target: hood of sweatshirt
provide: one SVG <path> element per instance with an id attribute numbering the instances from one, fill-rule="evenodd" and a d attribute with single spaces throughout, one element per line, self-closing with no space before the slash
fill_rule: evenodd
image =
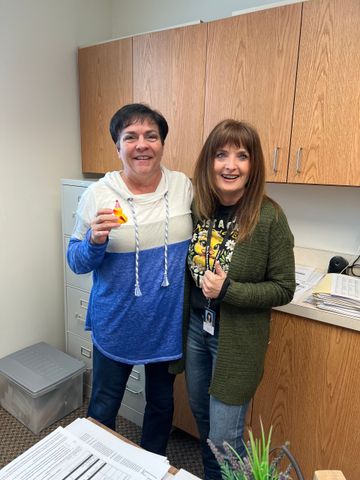
<path id="1" fill-rule="evenodd" d="M 142 194 L 133 194 L 129 189 L 124 181 L 121 176 L 121 171 L 114 171 L 106 173 L 104 177 L 99 180 L 99 182 L 103 182 L 109 189 L 113 190 L 120 199 L 128 201 L 131 198 L 135 204 L 146 204 L 151 203 L 158 200 L 162 198 L 167 194 L 168 190 L 168 180 L 165 168 L 161 167 L 162 175 L 159 184 L 154 192 Z"/>

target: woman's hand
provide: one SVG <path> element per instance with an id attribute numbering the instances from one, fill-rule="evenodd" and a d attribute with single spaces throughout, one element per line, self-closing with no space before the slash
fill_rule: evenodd
<path id="1" fill-rule="evenodd" d="M 91 235 L 90 239 L 91 243 L 96 244 L 101 244 L 105 243 L 112 228 L 119 228 L 120 224 L 117 217 L 113 213 L 113 209 L 100 209 L 95 217 L 91 223 Z"/>
<path id="2" fill-rule="evenodd" d="M 215 266 L 215 272 L 208 270 L 205 272 L 202 283 L 202 292 L 206 298 L 214 299 L 218 297 L 221 291 L 222 287 L 227 275 L 222 269 L 220 265 L 219 261 L 216 261 Z"/>

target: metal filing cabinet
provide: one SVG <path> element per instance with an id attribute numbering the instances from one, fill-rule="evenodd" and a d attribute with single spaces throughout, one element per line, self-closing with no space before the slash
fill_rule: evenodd
<path id="1" fill-rule="evenodd" d="M 91 180 L 84 180 L 62 179 L 61 184 L 62 218 L 63 247 L 64 257 L 64 285 L 66 352 L 74 357 L 84 360 L 87 367 L 84 384 L 85 393 L 89 396 L 91 387 L 92 355 L 92 345 L 90 332 L 84 330 L 85 321 L 92 281 L 92 273 L 79 275 L 72 272 L 66 261 L 66 251 L 74 226 L 77 207 L 82 194 L 92 182 Z M 140 426 L 142 425 L 145 405 L 145 374 L 143 365 L 134 366 L 128 382 L 119 414 Z"/>

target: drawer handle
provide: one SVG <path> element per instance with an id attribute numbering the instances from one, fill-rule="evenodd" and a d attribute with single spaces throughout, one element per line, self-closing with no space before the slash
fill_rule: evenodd
<path id="1" fill-rule="evenodd" d="M 142 393 L 142 389 L 138 391 L 136 390 L 134 390 L 130 388 L 127 386 L 126 385 L 126 390 L 133 394 L 138 395 Z"/>
<path id="2" fill-rule="evenodd" d="M 80 307 L 86 310 L 88 309 L 88 301 L 83 299 L 80 299 Z"/>
<path id="3" fill-rule="evenodd" d="M 81 355 L 86 356 L 84 357 L 91 358 L 92 356 L 92 351 L 87 348 L 82 346 L 81 345 L 80 350 Z"/>
<path id="4" fill-rule="evenodd" d="M 130 375 L 130 378 L 132 378 L 136 380 L 140 380 L 140 373 L 136 371 L 132 371 Z"/>
<path id="5" fill-rule="evenodd" d="M 80 314 L 76 313 L 75 315 L 75 319 L 82 323 L 85 323 L 85 321 L 84 317 Z"/>

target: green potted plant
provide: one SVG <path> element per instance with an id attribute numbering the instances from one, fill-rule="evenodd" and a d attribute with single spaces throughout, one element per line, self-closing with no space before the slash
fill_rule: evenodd
<path id="1" fill-rule="evenodd" d="M 261 439 L 254 438 L 252 431 L 249 429 L 249 440 L 245 446 L 247 455 L 243 458 L 225 441 L 223 445 L 225 453 L 224 456 L 213 443 L 208 439 L 208 443 L 220 466 L 223 480 L 294 480 L 293 473 L 297 475 L 298 480 L 305 480 L 297 462 L 289 450 L 287 441 L 283 446 L 272 448 L 270 447 L 272 431 L 272 426 L 266 439 L 265 431 L 261 422 Z M 288 463 L 287 467 L 282 471 L 279 464 L 284 462 L 284 458 Z"/>

